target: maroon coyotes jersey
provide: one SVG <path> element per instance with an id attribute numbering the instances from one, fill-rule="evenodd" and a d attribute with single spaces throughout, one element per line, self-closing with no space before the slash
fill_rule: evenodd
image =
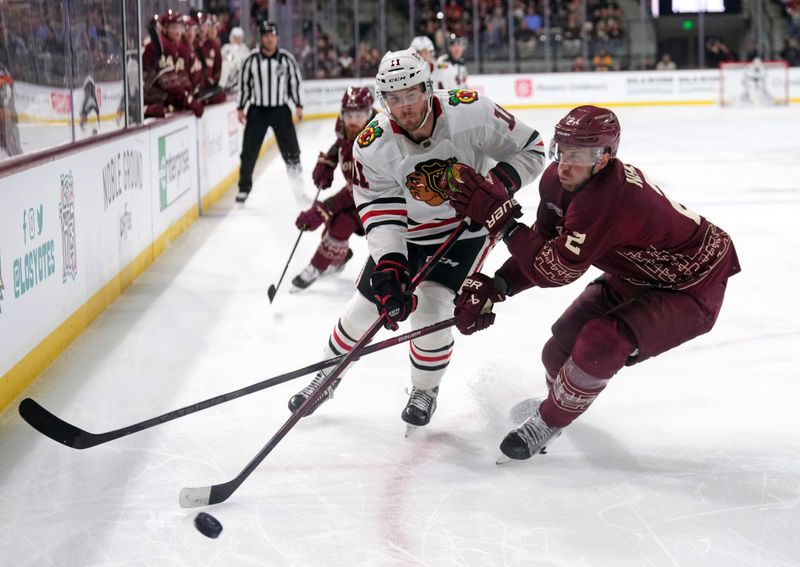
<path id="1" fill-rule="evenodd" d="M 551 164 L 543 173 L 540 183 L 540 200 L 535 227 L 528 230 L 519 230 L 507 240 L 513 258 L 498 272 L 505 277 L 509 275 L 512 289 L 516 292 L 532 285 L 550 287 L 568 284 L 580 277 L 590 266 L 594 266 L 633 285 L 684 291 L 696 294 L 740 271 L 737 257 L 731 238 L 721 229 L 685 207 L 670 200 L 637 168 L 614 159 L 581 190 L 572 194 L 564 189 L 558 178 L 556 163 Z M 519 282 L 518 269 L 530 282 Z"/>
<path id="2" fill-rule="evenodd" d="M 206 70 L 205 80 L 206 86 L 218 86 L 221 75 L 221 70 L 222 64 L 220 43 L 215 39 L 208 38 L 204 43 L 203 41 L 201 48 L 204 56 L 207 69 Z"/>

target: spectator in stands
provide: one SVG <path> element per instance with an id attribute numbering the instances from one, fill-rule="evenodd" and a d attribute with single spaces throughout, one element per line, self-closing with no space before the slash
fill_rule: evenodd
<path id="1" fill-rule="evenodd" d="M 535 4 L 531 3 L 527 7 L 525 15 L 521 18 L 520 35 L 520 41 L 529 41 L 532 39 L 536 39 L 538 32 L 543 26 L 542 18 L 536 11 Z"/>
<path id="2" fill-rule="evenodd" d="M 581 56 L 576 56 L 573 62 L 570 67 L 570 72 L 585 72 L 590 71 L 583 57 Z"/>
<path id="3" fill-rule="evenodd" d="M 798 47 L 798 41 L 795 37 L 790 37 L 785 40 L 784 47 L 780 53 L 780 57 L 788 63 L 792 67 L 796 67 L 800 66 L 800 47 Z"/>
<path id="4" fill-rule="evenodd" d="M 610 71 L 613 66 L 613 60 L 610 54 L 604 49 L 600 48 L 597 52 L 592 59 L 592 64 L 594 71 Z"/>
<path id="5" fill-rule="evenodd" d="M 655 66 L 655 70 L 662 71 L 669 71 L 676 70 L 677 66 L 673 60 L 671 59 L 671 55 L 668 53 L 663 53 L 659 61 Z"/>
<path id="6" fill-rule="evenodd" d="M 22 151 L 17 123 L 18 121 L 14 98 L 14 81 L 8 69 L 0 63 L 0 160 L 18 155 L 22 153 Z"/>
<path id="7" fill-rule="evenodd" d="M 709 68 L 718 68 L 720 63 L 734 60 L 734 57 L 729 47 L 718 37 L 714 36 L 707 39 L 705 49 L 706 66 Z"/>
<path id="8" fill-rule="evenodd" d="M 268 0 L 254 0 L 251 5 L 250 12 L 250 22 L 253 29 L 254 35 L 258 35 L 257 30 L 261 30 L 261 23 L 269 20 L 269 11 Z"/>
<path id="9" fill-rule="evenodd" d="M 785 4 L 787 15 L 789 19 L 789 35 L 793 37 L 800 36 L 800 1 L 796 0 L 787 0 Z"/>
<path id="10" fill-rule="evenodd" d="M 505 48 L 507 33 L 507 21 L 503 11 L 502 7 L 498 6 L 494 8 L 491 16 L 485 22 L 485 43 L 487 50 L 487 56 L 490 58 L 496 58 L 500 56 Z"/>

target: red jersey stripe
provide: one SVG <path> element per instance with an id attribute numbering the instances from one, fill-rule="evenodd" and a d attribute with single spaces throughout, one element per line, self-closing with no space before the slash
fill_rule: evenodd
<path id="1" fill-rule="evenodd" d="M 438 222 L 422 224 L 408 229 L 408 232 L 413 232 L 443 226 L 450 224 L 453 224 L 462 220 L 461 218 L 454 218 Z"/>
<path id="2" fill-rule="evenodd" d="M 403 216 L 407 216 L 407 210 L 399 209 L 392 209 L 390 210 L 378 210 L 370 211 L 361 216 L 362 224 L 365 224 L 368 219 L 374 216 L 384 215 Z"/>
<path id="3" fill-rule="evenodd" d="M 438 356 L 425 356 L 418 353 L 414 348 L 413 343 L 409 342 L 410 350 L 413 356 L 420 361 L 425 362 L 436 362 L 446 360 L 451 357 L 451 352 Z"/>
<path id="4" fill-rule="evenodd" d="M 332 336 L 337 344 L 341 347 L 347 352 L 350 352 L 354 346 L 346 344 L 338 335 L 337 330 L 335 327 L 333 330 Z"/>

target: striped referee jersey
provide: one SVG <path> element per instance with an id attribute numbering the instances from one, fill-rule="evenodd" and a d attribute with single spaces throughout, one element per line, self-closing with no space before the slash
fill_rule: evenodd
<path id="1" fill-rule="evenodd" d="M 243 64 L 240 79 L 240 92 L 238 104 L 238 109 L 242 110 L 248 105 L 252 105 L 264 107 L 277 107 L 285 105 L 290 101 L 297 107 L 302 107 L 300 92 L 301 78 L 297 62 L 289 52 L 280 48 L 270 57 L 264 56 L 259 47 L 250 52 Z"/>

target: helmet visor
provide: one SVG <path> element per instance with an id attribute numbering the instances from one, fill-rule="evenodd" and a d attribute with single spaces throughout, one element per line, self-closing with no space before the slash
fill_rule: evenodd
<path id="1" fill-rule="evenodd" d="M 414 86 L 403 90 L 384 92 L 382 94 L 384 101 L 389 108 L 413 105 L 416 105 L 426 100 L 429 95 L 418 86 Z"/>
<path id="2" fill-rule="evenodd" d="M 552 139 L 550 144 L 549 153 L 549 158 L 558 163 L 562 163 L 567 165 L 586 166 L 594 166 L 601 158 L 606 148 L 600 147 L 584 147 L 558 144 L 555 139 Z"/>

